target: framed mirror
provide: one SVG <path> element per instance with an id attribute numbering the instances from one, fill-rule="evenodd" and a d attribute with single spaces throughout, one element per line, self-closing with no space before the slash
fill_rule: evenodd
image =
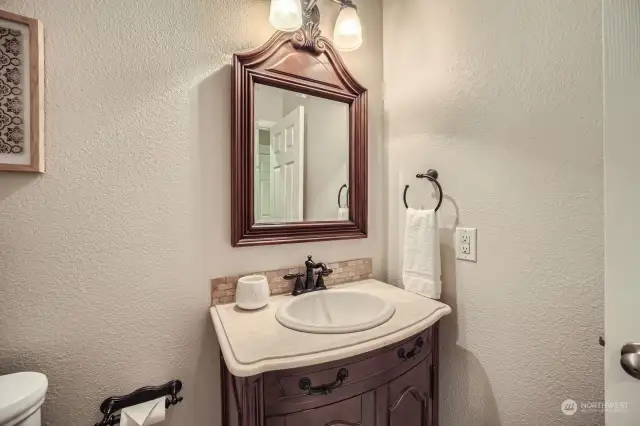
<path id="1" fill-rule="evenodd" d="M 351 75 L 329 40 L 320 35 L 317 23 L 308 22 L 298 31 L 291 33 L 277 32 L 265 45 L 251 52 L 234 55 L 233 87 L 232 91 L 231 234 L 233 246 L 266 245 L 342 239 L 365 238 L 367 233 L 367 91 Z"/>

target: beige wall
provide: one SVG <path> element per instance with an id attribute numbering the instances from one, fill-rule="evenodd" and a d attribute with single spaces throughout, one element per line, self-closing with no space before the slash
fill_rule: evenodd
<path id="1" fill-rule="evenodd" d="M 254 110 L 255 120 L 266 120 L 274 123 L 281 120 L 283 116 L 284 92 L 280 89 L 260 84 L 256 86 L 256 90 L 254 96 Z"/>
<path id="2" fill-rule="evenodd" d="M 594 425 L 603 425 L 603 415 L 580 413 L 568 418 L 561 414 L 560 403 L 569 397 L 579 401 L 603 401 L 603 352 L 596 342 L 603 329 L 603 274 L 602 95 L 601 8 L 599 0 L 476 1 L 472 0 L 384 0 L 385 133 L 388 138 L 389 208 L 389 275 L 397 280 L 400 242 L 396 236 L 403 223 L 400 192 L 406 182 L 410 184 L 409 200 L 412 205 L 436 206 L 428 184 L 411 177 L 432 167 L 439 171 L 446 196 L 441 216 L 444 279 L 443 300 L 453 306 L 454 314 L 442 322 L 441 415 L 443 426 Z M 454 261 L 452 230 L 457 220 L 461 226 L 478 228 L 478 264 Z"/>
<path id="3" fill-rule="evenodd" d="M 25 0 L 20 2 L 0 1 L 0 8 L 42 19 L 45 28 L 47 175 L 0 174 L 0 374 L 20 370 L 41 370 L 51 379 L 45 413 L 47 425 L 91 425 L 98 417 L 98 404 L 107 396 L 177 377 L 185 380 L 184 403 L 172 410 L 169 426 L 219 425 L 219 391 L 218 350 L 207 308 L 210 302 L 209 278 L 237 272 L 279 268 L 303 262 L 307 253 L 322 261 L 372 257 L 376 276 L 382 275 L 385 239 L 382 198 L 375 189 L 370 190 L 370 239 L 235 250 L 229 244 L 229 102 L 231 53 L 259 46 L 274 32 L 267 22 L 269 1 L 230 0 L 60 1 Z M 382 165 L 381 74 L 381 2 L 368 0 L 359 5 L 366 37 L 362 50 L 343 55 L 352 72 L 370 90 L 371 146 L 370 167 L 374 170 Z M 328 35 L 338 6 L 322 1 L 324 30 Z M 371 173 L 371 188 L 382 187 L 382 175 Z"/>

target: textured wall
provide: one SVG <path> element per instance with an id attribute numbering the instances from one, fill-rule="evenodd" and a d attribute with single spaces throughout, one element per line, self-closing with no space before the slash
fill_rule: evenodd
<path id="1" fill-rule="evenodd" d="M 399 194 L 405 182 L 412 184 L 408 199 L 412 205 L 436 206 L 427 183 L 411 176 L 432 167 L 439 170 L 446 197 L 441 216 L 444 274 L 443 300 L 453 306 L 454 314 L 442 322 L 442 426 L 602 425 L 602 414 L 580 414 L 566 418 L 559 410 L 563 399 L 602 401 L 603 397 L 603 352 L 595 342 L 603 327 L 603 227 L 601 2 L 597 0 L 547 0 L 525 1 L 503 0 L 413 0 L 403 2 L 384 0 L 385 132 L 388 138 L 389 202 L 389 275 L 398 278 L 397 234 L 403 223 Z M 478 227 L 478 264 L 454 261 L 452 233 L 457 218 L 461 226 Z"/>
<path id="2" fill-rule="evenodd" d="M 307 253 L 322 261 L 371 257 L 380 276 L 385 240 L 381 198 L 375 189 L 370 192 L 370 239 L 262 248 L 232 249 L 229 244 L 229 102 L 231 53 L 257 47 L 273 33 L 267 21 L 269 1 L 229 0 L 19 0 L 0 2 L 0 8 L 42 19 L 45 31 L 47 175 L 0 174 L 0 373 L 30 369 L 44 371 L 51 381 L 45 412 L 47 425 L 85 426 L 97 420 L 98 404 L 107 396 L 176 377 L 185 380 L 184 403 L 171 410 L 170 426 L 219 425 L 218 348 L 208 313 L 211 277 L 263 269 L 275 269 L 304 261 Z M 370 89 L 371 123 L 371 169 L 382 165 L 381 99 L 381 2 L 369 0 L 359 5 L 366 37 L 363 48 L 344 57 L 356 77 Z M 326 34 L 338 9 L 332 2 L 321 2 Z M 382 186 L 382 175 L 372 174 L 371 188 Z"/>

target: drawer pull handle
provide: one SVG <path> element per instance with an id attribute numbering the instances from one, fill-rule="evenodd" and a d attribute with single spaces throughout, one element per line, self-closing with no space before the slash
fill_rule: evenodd
<path id="1" fill-rule="evenodd" d="M 404 347 L 399 348 L 397 353 L 398 357 L 406 361 L 407 360 L 412 359 L 420 353 L 422 348 L 424 344 L 424 339 L 420 336 L 416 341 L 414 347 L 410 352 L 406 352 Z"/>
<path id="2" fill-rule="evenodd" d="M 299 386 L 301 390 L 307 391 L 309 395 L 326 395 L 330 394 L 334 390 L 338 388 L 343 385 L 344 381 L 349 376 L 348 369 L 343 368 L 338 371 L 335 381 L 331 383 L 318 386 L 312 386 L 311 380 L 307 377 L 300 379 Z"/>

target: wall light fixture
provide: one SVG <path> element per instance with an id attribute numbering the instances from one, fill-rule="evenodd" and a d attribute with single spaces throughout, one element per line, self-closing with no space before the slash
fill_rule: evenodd
<path id="1" fill-rule="evenodd" d="M 271 5 L 269 19 L 270 23 L 277 29 L 281 31 L 295 31 L 303 26 L 307 26 L 316 28 L 319 26 L 320 14 L 319 8 L 316 0 L 281 0 L 271 0 Z M 357 12 L 357 8 L 352 0 L 331 0 L 341 5 L 341 9 L 334 27 L 333 44 L 338 50 L 345 51 L 352 51 L 357 49 L 361 46 L 363 42 L 361 21 Z"/>

